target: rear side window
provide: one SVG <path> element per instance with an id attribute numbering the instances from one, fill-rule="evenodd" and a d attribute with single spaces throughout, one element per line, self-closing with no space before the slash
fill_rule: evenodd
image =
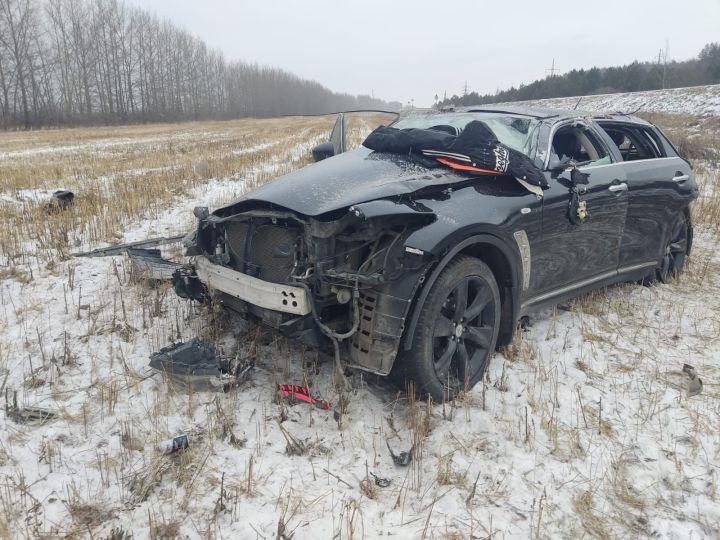
<path id="1" fill-rule="evenodd" d="M 617 147 L 624 161 L 630 161 L 661 158 L 667 156 L 662 143 L 655 132 L 643 126 L 615 123 L 599 123 Z"/>

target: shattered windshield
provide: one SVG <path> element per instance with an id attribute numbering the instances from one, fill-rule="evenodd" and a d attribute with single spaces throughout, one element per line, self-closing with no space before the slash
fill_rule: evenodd
<path id="1" fill-rule="evenodd" d="M 539 121 L 534 118 L 506 113 L 482 112 L 469 112 L 465 113 L 437 113 L 413 114 L 403 118 L 394 123 L 392 127 L 400 129 L 415 128 L 422 129 L 437 128 L 442 129 L 444 125 L 462 131 L 468 123 L 474 120 L 479 120 L 486 123 L 492 130 L 500 142 L 531 157 L 537 127 L 539 126 Z"/>

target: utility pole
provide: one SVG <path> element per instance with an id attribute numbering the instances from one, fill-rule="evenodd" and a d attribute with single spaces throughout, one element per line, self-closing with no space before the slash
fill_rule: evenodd
<path id="1" fill-rule="evenodd" d="M 469 91 L 469 87 L 467 81 L 466 79 L 463 88 L 463 97 L 467 96 Z"/>
<path id="2" fill-rule="evenodd" d="M 556 71 L 558 71 L 559 70 L 555 68 L 555 60 L 553 57 L 551 68 L 545 70 L 550 72 L 550 77 L 554 77 Z"/>
<path id="3" fill-rule="evenodd" d="M 663 60 L 663 66 L 662 85 L 662 89 L 665 89 L 666 81 L 667 60 L 668 56 L 669 44 L 669 39 L 666 39 L 665 50 L 664 49 Z"/>

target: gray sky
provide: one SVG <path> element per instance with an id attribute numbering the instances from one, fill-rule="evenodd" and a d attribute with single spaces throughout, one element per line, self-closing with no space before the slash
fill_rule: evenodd
<path id="1" fill-rule="evenodd" d="M 406 0 L 366 0 L 349 2 L 341 0 L 201 0 L 128 0 L 178 24 L 224 52 L 227 57 L 281 67 L 305 78 L 314 79 L 335 91 L 369 94 L 405 103 L 414 98 L 416 106 L 431 105 L 434 95 L 460 93 L 466 80 L 470 89 L 484 94 L 546 76 L 554 58 L 561 73 L 574 68 L 617 65 L 654 59 L 669 40 L 669 59 L 683 60 L 695 56 L 706 43 L 720 40 L 720 0 L 672 0 L 538 1 Z"/>

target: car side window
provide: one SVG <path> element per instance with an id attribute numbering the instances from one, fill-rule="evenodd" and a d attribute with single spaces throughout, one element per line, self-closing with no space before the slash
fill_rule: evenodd
<path id="1" fill-rule="evenodd" d="M 553 137 L 551 148 L 551 161 L 565 162 L 571 160 L 576 162 L 578 166 L 589 167 L 603 165 L 611 163 L 611 158 L 608 151 L 596 135 L 589 129 L 582 126 L 570 125 L 564 126 L 557 130 Z"/>
<path id="2" fill-rule="evenodd" d="M 663 147 L 656 134 L 647 128 L 640 126 L 634 126 L 619 124 L 600 124 L 604 130 L 617 147 L 624 161 L 631 161 L 666 157 Z"/>

